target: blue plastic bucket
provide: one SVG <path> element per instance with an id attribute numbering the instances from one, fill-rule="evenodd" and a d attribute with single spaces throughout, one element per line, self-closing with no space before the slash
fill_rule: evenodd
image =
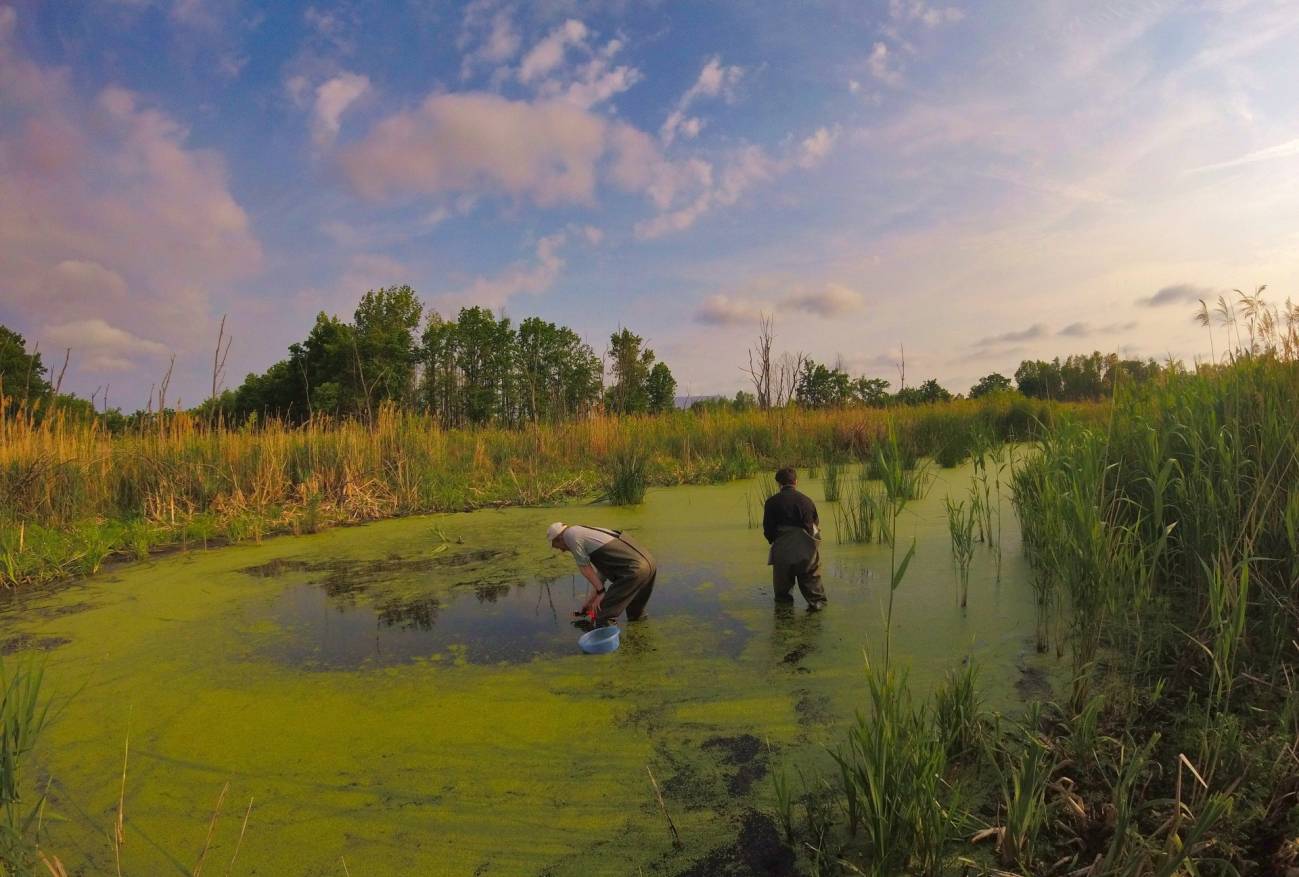
<path id="1" fill-rule="evenodd" d="M 612 652 L 619 647 L 620 631 L 618 627 L 612 625 L 588 631 L 579 638 L 578 643 L 583 652 L 590 654 L 600 654 Z"/>

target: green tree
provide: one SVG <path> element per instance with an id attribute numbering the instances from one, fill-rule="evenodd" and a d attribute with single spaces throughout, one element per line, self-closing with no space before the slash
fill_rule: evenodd
<path id="1" fill-rule="evenodd" d="M 648 410 L 652 413 L 664 413 L 674 410 L 677 385 L 676 381 L 669 368 L 664 362 L 657 362 L 650 371 L 647 380 Z"/>
<path id="2" fill-rule="evenodd" d="M 888 402 L 889 398 L 888 389 L 890 385 L 889 381 L 879 378 L 860 377 L 851 383 L 851 395 L 858 402 L 873 407 L 884 407 Z"/>
<path id="3" fill-rule="evenodd" d="M 643 339 L 626 328 L 611 335 L 609 350 L 613 383 L 606 392 L 605 401 L 606 406 L 612 413 L 625 414 L 645 413 L 649 408 L 648 378 L 656 356 L 653 351 L 643 347 Z"/>
<path id="4" fill-rule="evenodd" d="M 819 408 L 833 407 L 845 404 L 849 400 L 852 389 L 852 383 L 847 373 L 837 367 L 832 369 L 808 359 L 804 362 L 795 387 L 795 399 L 804 407 Z"/>
<path id="5" fill-rule="evenodd" d="M 994 372 L 979 379 L 969 392 L 969 398 L 974 399 L 1011 390 L 1013 386 L 1010 378 L 998 373 Z"/>
<path id="6" fill-rule="evenodd" d="M 418 359 L 418 347 L 415 335 L 421 320 L 423 305 L 409 286 L 394 286 L 365 292 L 354 313 L 355 356 L 361 388 L 369 407 L 376 408 L 382 402 L 388 400 L 405 403 L 412 397 L 414 372 Z"/>
<path id="7" fill-rule="evenodd" d="M 1052 362 L 1040 360 L 1023 360 L 1015 373 L 1015 378 L 1019 391 L 1027 397 L 1043 399 L 1060 399 L 1062 390 L 1061 370 L 1058 358 Z"/>
<path id="8" fill-rule="evenodd" d="M 598 356 L 570 329 L 533 317 L 524 320 L 519 326 L 517 338 L 521 420 L 555 420 L 580 414 L 590 410 L 599 400 L 601 388 L 601 366 Z"/>
<path id="9" fill-rule="evenodd" d="M 931 378 L 923 382 L 918 388 L 918 396 L 922 404 L 929 404 L 949 401 L 953 398 L 953 394 L 949 391 L 941 386 L 936 380 Z"/>
<path id="10" fill-rule="evenodd" d="M 508 317 L 497 319 L 488 309 L 481 307 L 462 308 L 456 326 L 456 365 L 461 381 L 463 418 L 472 423 L 484 423 L 494 419 L 508 420 L 514 390 L 511 368 L 515 355 L 515 337 Z"/>
<path id="11" fill-rule="evenodd" d="M 52 390 L 46 378 L 47 370 L 38 351 L 28 352 L 25 339 L 22 335 L 0 324 L 0 394 L 6 399 L 6 413 L 12 413 L 20 407 L 46 397 Z"/>

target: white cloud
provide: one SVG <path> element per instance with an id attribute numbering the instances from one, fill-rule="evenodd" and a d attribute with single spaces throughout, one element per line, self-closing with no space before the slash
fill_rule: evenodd
<path id="1" fill-rule="evenodd" d="M 839 135 L 839 131 L 837 127 L 833 130 L 822 127 L 801 142 L 797 163 L 804 168 L 815 167 L 830 153 Z"/>
<path id="2" fill-rule="evenodd" d="M 696 311 L 694 320 L 702 324 L 716 326 L 750 325 L 757 322 L 764 312 L 760 305 L 718 293 L 707 298 Z"/>
<path id="3" fill-rule="evenodd" d="M 891 19 L 902 22 L 917 22 L 931 28 L 964 20 L 965 12 L 956 6 L 941 6 L 931 5 L 921 0 L 890 0 L 889 7 Z"/>
<path id="4" fill-rule="evenodd" d="M 651 239 L 688 229 L 701 217 L 717 207 L 734 205 L 751 187 L 783 175 L 796 168 L 811 168 L 818 164 L 832 149 L 838 132 L 822 128 L 799 143 L 797 147 L 783 158 L 774 158 L 759 146 L 749 145 L 728 153 L 718 172 L 705 162 L 695 166 L 694 178 L 681 179 L 681 166 L 674 167 L 677 176 L 665 175 L 664 181 L 672 196 L 657 198 L 660 208 L 675 201 L 678 191 L 695 192 L 684 205 L 661 210 L 659 214 L 636 224 L 634 230 L 638 238 Z"/>
<path id="5" fill-rule="evenodd" d="M 902 76 L 892 59 L 892 54 L 885 43 L 877 41 L 873 45 L 871 53 L 867 59 L 867 67 L 873 77 L 889 86 L 899 86 L 902 81 Z"/>
<path id="6" fill-rule="evenodd" d="M 719 56 L 714 56 L 707 61 L 695 82 L 680 98 L 660 129 L 660 136 L 664 143 L 670 145 L 679 135 L 684 139 L 691 139 L 697 136 L 705 123 L 699 117 L 688 115 L 689 107 L 700 98 L 721 96 L 728 100 L 734 99 L 734 91 L 745 71 L 739 66 L 722 64 Z"/>
<path id="7" fill-rule="evenodd" d="M 114 339 L 99 323 L 138 337 L 160 335 L 183 351 L 207 344 L 211 310 L 209 296 L 260 270 L 262 252 L 247 215 L 229 190 L 224 163 L 217 152 L 189 147 L 187 129 L 125 88 L 108 87 L 88 101 L 75 94 L 67 71 L 42 67 L 25 58 L 6 37 L 17 17 L 11 9 L 0 8 L 0 105 L 5 106 L 5 123 L 0 129 L 0 255 L 5 303 L 29 327 L 59 328 L 61 341 L 96 340 L 102 347 Z M 130 351 L 118 344 L 118 366 L 130 359 Z M 147 343 L 135 350 L 148 353 Z"/>
<path id="8" fill-rule="evenodd" d="M 568 241 L 568 231 L 562 231 L 543 237 L 537 242 L 533 260 L 526 263 L 516 263 L 498 274 L 488 277 L 479 277 L 463 288 L 439 297 L 442 302 L 460 305 L 468 304 L 496 308 L 503 306 L 510 299 L 521 294 L 539 294 L 549 289 L 557 279 L 566 263 L 559 253 Z"/>
<path id="9" fill-rule="evenodd" d="M 830 282 L 818 289 L 796 293 L 785 301 L 786 306 L 826 318 L 840 316 L 860 310 L 864 305 L 863 296 L 858 292 L 842 284 Z"/>
<path id="10" fill-rule="evenodd" d="M 516 102 L 490 93 L 431 94 L 418 108 L 392 115 L 380 122 L 361 141 L 345 149 L 341 156 L 342 168 L 355 190 L 371 200 L 406 193 L 431 194 L 490 189 L 518 198 L 529 198 L 542 206 L 563 203 L 591 203 L 594 198 L 598 161 L 606 149 L 606 121 L 566 102 Z"/>
<path id="11" fill-rule="evenodd" d="M 557 77 L 540 82 L 537 93 L 543 97 L 561 99 L 585 109 L 607 101 L 614 96 L 631 88 L 643 78 L 640 71 L 628 65 L 613 65 L 612 59 L 621 49 L 621 40 L 611 40 L 603 50 L 572 70 L 567 77 Z"/>
<path id="12" fill-rule="evenodd" d="M 570 46 L 584 46 L 588 33 L 587 27 L 579 20 L 569 19 L 536 44 L 524 57 L 520 65 L 518 75 L 521 82 L 526 83 L 532 82 L 547 74 L 556 68 L 563 62 L 566 51 Z"/>
<path id="13" fill-rule="evenodd" d="M 1299 137 L 1262 149 L 1256 150 L 1229 160 L 1204 165 L 1190 169 L 1188 173 L 1205 173 L 1233 168 L 1265 161 L 1271 161 L 1299 156 Z"/>
<path id="14" fill-rule="evenodd" d="M 313 141 L 317 147 L 324 147 L 333 143 L 339 132 L 343 114 L 370 89 L 370 80 L 366 75 L 344 72 L 316 86 L 312 130 Z"/>
<path id="15" fill-rule="evenodd" d="M 465 7 L 460 35 L 457 40 L 457 47 L 465 53 L 462 61 L 461 78 L 470 78 L 476 66 L 485 65 L 491 66 L 503 64 L 516 56 L 521 46 L 521 40 L 510 9 L 500 9 L 494 0 L 474 0 Z"/>
<path id="16" fill-rule="evenodd" d="M 169 349 L 159 342 L 138 337 L 99 318 L 91 318 L 66 322 L 45 327 L 41 332 L 41 339 L 54 349 L 70 349 L 78 359 L 81 366 L 92 371 L 123 371 L 133 368 L 141 355 L 154 358 L 168 355 Z"/>

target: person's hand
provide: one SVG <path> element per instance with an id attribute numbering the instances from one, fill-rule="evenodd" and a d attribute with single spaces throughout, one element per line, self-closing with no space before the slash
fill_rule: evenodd
<path id="1" fill-rule="evenodd" d="M 601 608 L 603 597 L 603 593 L 596 593 L 589 602 L 588 607 L 590 612 L 595 615 L 599 614 Z"/>

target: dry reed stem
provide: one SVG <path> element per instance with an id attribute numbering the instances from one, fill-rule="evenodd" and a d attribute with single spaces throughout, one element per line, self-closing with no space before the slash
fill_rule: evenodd
<path id="1" fill-rule="evenodd" d="M 114 827 L 114 849 L 117 862 L 117 870 L 119 877 L 121 873 L 120 858 L 120 849 L 125 843 L 124 820 L 124 799 L 127 776 L 127 770 L 129 757 L 130 719 L 128 714 L 128 726 L 124 746 L 123 767 L 119 795 L 119 799 Z"/>
<path id="2" fill-rule="evenodd" d="M 37 854 L 42 863 L 52 877 L 69 877 L 67 870 L 56 856 L 51 856 L 47 857 L 44 851 L 38 850 Z"/>
<path id="3" fill-rule="evenodd" d="M 250 801 L 243 820 L 240 834 L 237 840 L 236 846 L 230 862 L 226 870 L 226 875 L 230 874 L 245 836 L 254 800 L 251 796 Z"/>
<path id="4" fill-rule="evenodd" d="M 647 763 L 646 768 L 658 802 L 662 813 L 664 816 L 671 833 L 674 848 L 681 849 L 683 846 L 679 833 L 673 821 L 668 812 L 658 784 L 649 765 Z"/>
<path id="5" fill-rule="evenodd" d="M 229 787 L 228 780 L 223 787 L 217 801 L 212 815 L 204 845 L 199 858 L 192 873 L 193 877 L 201 877 L 202 870 L 215 830 L 219 815 L 224 799 Z"/>

